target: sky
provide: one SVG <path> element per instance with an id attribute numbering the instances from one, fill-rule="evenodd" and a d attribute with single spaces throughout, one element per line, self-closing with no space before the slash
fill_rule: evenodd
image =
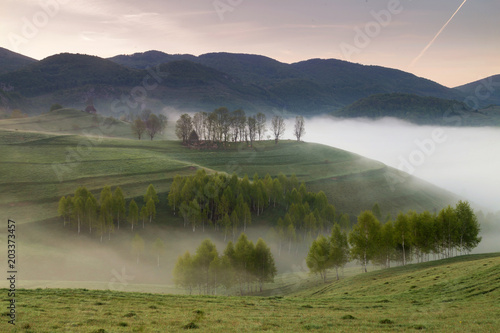
<path id="1" fill-rule="evenodd" d="M 198 55 L 210 52 L 225 52 L 259 54 L 287 63 L 291 63 L 314 58 L 335 58 L 368 65 L 376 65 L 400 69 L 433 80 L 450 88 L 500 73 L 500 39 L 497 34 L 500 29 L 500 1 L 494 0 L 248 0 L 5 0 L 0 2 L 0 46 L 37 59 L 64 52 L 88 54 L 103 57 L 155 50 L 171 53 L 186 53 Z"/>

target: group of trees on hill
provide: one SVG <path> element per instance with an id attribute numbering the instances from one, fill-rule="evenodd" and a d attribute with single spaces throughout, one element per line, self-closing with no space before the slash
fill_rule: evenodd
<path id="1" fill-rule="evenodd" d="M 240 109 L 231 112 L 225 107 L 220 107 L 210 113 L 204 112 L 198 112 L 192 117 L 188 114 L 182 114 L 176 124 L 176 134 L 184 143 L 188 142 L 189 135 L 194 130 L 200 140 L 215 142 L 240 142 L 244 141 L 253 144 L 254 141 L 262 139 L 267 131 L 266 124 L 266 115 L 262 113 L 247 117 L 244 111 Z"/>
<path id="2" fill-rule="evenodd" d="M 145 221 L 152 222 L 156 215 L 156 206 L 159 202 L 158 196 L 152 184 L 150 184 L 144 196 L 144 204 L 140 210 L 134 199 L 130 201 L 127 209 L 123 192 L 118 185 L 113 192 L 110 186 L 106 186 L 101 190 L 98 201 L 89 190 L 82 186 L 77 189 L 73 196 L 64 196 L 60 198 L 58 206 L 58 215 L 63 218 L 64 226 L 68 223 L 75 224 L 79 235 L 83 226 L 89 229 L 89 235 L 96 231 L 99 235 L 102 243 L 103 236 L 107 233 L 109 239 L 116 226 L 120 230 L 120 222 L 127 221 L 130 225 L 132 230 L 141 220 L 143 228 Z"/>
<path id="3" fill-rule="evenodd" d="M 142 138 L 145 133 L 149 136 L 151 141 L 157 134 L 161 134 L 167 125 L 167 118 L 164 114 L 157 115 L 153 113 L 148 109 L 144 109 L 136 119 L 132 121 L 131 126 L 132 133 L 137 136 L 139 140 Z"/>
<path id="4" fill-rule="evenodd" d="M 273 282 L 277 272 L 272 254 L 269 248 L 260 237 L 255 245 L 242 233 L 235 244 L 230 241 L 227 245 L 222 255 L 219 255 L 215 245 L 208 239 L 202 242 L 193 256 L 188 252 L 178 258 L 173 271 L 174 281 L 177 285 L 187 289 L 191 293 L 197 287 L 200 294 L 217 294 L 217 288 L 221 286 L 228 290 L 237 284 L 242 295 L 246 284 L 247 292 L 250 292 L 257 283 L 260 291 L 262 291 L 263 284 L 267 282 Z"/>
<path id="5" fill-rule="evenodd" d="M 188 114 L 182 114 L 176 123 L 176 136 L 184 142 L 188 144 L 191 134 L 194 130 L 198 140 L 227 143 L 228 142 L 246 142 L 253 146 L 253 141 L 262 140 L 267 130 L 266 119 L 266 115 L 260 112 L 253 116 L 247 116 L 243 110 L 239 109 L 231 112 L 225 107 L 220 107 L 210 113 L 204 112 L 198 112 L 192 117 Z M 285 121 L 282 116 L 276 115 L 271 118 L 271 130 L 276 144 L 283 137 L 285 130 Z M 305 133 L 305 122 L 303 116 L 296 116 L 295 129 L 294 133 L 298 142 Z"/>
<path id="6" fill-rule="evenodd" d="M 311 271 L 319 274 L 326 280 L 326 270 L 333 268 L 337 269 L 337 279 L 338 277 L 338 268 L 342 267 L 351 259 L 359 261 L 367 272 L 367 263 L 371 261 L 389 268 L 391 261 L 399 262 L 404 265 L 415 259 L 419 262 L 429 260 L 431 254 L 439 258 L 449 257 L 461 253 L 467 253 L 477 246 L 481 240 L 479 236 L 480 226 L 476 217 L 468 202 L 459 201 L 454 208 L 449 206 L 443 209 L 437 214 L 433 214 L 427 211 L 420 213 L 411 210 L 406 213 L 400 213 L 394 221 L 389 220 L 382 224 L 372 211 L 366 211 L 360 214 L 356 223 L 348 234 L 336 224 L 329 239 L 321 235 L 311 244 L 306 261 Z"/>
<path id="7" fill-rule="evenodd" d="M 185 177 L 175 176 L 168 195 L 168 202 L 174 214 L 179 214 L 183 219 L 185 227 L 189 225 L 195 231 L 197 226 L 201 226 L 203 231 L 208 224 L 216 230 L 223 230 L 226 239 L 230 233 L 234 237 L 241 229 L 246 232 L 246 227 L 252 223 L 252 214 L 259 216 L 268 208 L 284 210 L 286 213 L 283 218 L 279 218 L 277 226 L 281 252 L 281 245 L 286 239 L 290 243 L 309 235 L 310 238 L 323 231 L 333 224 L 335 217 L 335 209 L 333 205 L 329 204 L 326 196 L 322 191 L 318 193 L 308 192 L 304 183 L 300 184 L 296 176 L 288 177 L 282 174 L 274 179 L 268 174 L 262 179 L 256 173 L 251 182 L 247 175 L 240 179 L 236 174 L 229 176 L 222 174 L 208 175 L 202 168 L 194 175 Z"/>

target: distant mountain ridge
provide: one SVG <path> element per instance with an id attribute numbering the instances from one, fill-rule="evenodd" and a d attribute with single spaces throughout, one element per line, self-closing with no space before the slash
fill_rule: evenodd
<path id="1" fill-rule="evenodd" d="M 174 108 L 180 111 L 210 111 L 222 105 L 234 110 L 240 108 L 250 113 L 261 111 L 271 113 L 278 111 L 307 116 L 311 115 L 337 113 L 359 100 L 375 95 L 397 93 L 459 101 L 463 102 L 467 95 L 468 86 L 448 88 L 437 83 L 399 70 L 377 66 L 369 66 L 332 59 L 314 59 L 288 64 L 261 55 L 225 53 L 210 53 L 197 56 L 186 54 L 167 54 L 160 51 L 150 51 L 131 55 L 120 55 L 106 59 L 93 56 L 66 53 L 54 55 L 39 61 L 28 59 L 25 66 L 11 64 L 4 68 L 18 68 L 0 75 L 0 87 L 6 87 L 0 95 L 0 106 L 9 109 L 18 107 L 33 115 L 47 110 L 52 103 L 60 103 L 69 107 L 83 108 L 89 98 L 95 102 L 101 112 L 108 113 L 112 104 L 125 98 L 140 99 L 140 103 L 133 102 L 134 108 L 128 107 L 128 111 L 135 112 L 137 107 L 158 110 L 166 108 Z M 137 93 L 146 81 L 149 85 L 144 96 L 131 96 L 131 92 Z M 9 63 L 12 56 L 2 57 L 0 51 L 0 62 Z M 146 80 L 150 75 L 157 76 L 158 82 Z M 489 100 L 482 100 L 481 106 L 491 104 Z M 491 99 L 497 103 L 496 95 Z"/>
<path id="2" fill-rule="evenodd" d="M 499 120 L 487 121 L 488 115 L 473 109 L 463 102 L 433 97 L 423 97 L 412 94 L 393 93 L 373 95 L 363 98 L 333 113 L 334 116 L 349 118 L 364 118 L 377 119 L 385 117 L 391 117 L 406 120 L 417 124 L 456 125 L 457 117 L 460 118 L 460 125 L 469 125 L 473 126 L 488 122 L 491 125 L 500 125 Z M 492 123 L 495 121 L 499 122 L 496 124 Z M 461 117 L 466 114 L 468 117 Z"/>
<path id="3" fill-rule="evenodd" d="M 35 59 L 16 53 L 4 48 L 0 47 L 0 74 L 2 74 L 15 71 L 27 65 L 37 62 Z"/>

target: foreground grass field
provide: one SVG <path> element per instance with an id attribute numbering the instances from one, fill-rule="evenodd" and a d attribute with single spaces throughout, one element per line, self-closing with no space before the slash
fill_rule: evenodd
<path id="1" fill-rule="evenodd" d="M 403 331 L 464 332 L 496 332 L 500 326 L 500 253 L 461 257 L 400 267 L 358 275 L 329 283 L 306 288 L 286 296 L 256 297 L 193 296 L 165 295 L 79 289 L 53 289 L 19 290 L 16 294 L 17 324 L 14 328 L 7 323 L 7 290 L 3 290 L 0 331 L 33 332 L 181 332 L 187 329 L 198 329 L 205 332 L 247 331 L 296 332 L 300 331 L 369 332 Z"/>

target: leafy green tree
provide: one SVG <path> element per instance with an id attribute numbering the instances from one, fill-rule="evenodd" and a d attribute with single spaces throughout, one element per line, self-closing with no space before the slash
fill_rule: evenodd
<path id="1" fill-rule="evenodd" d="M 168 119 L 166 115 L 162 114 L 158 115 L 158 116 L 160 128 L 159 126 L 159 133 L 162 134 L 164 133 L 165 128 L 166 128 L 168 123 Z"/>
<path id="2" fill-rule="evenodd" d="M 399 213 L 396 219 L 394 226 L 394 237 L 396 244 L 398 244 L 401 249 L 402 253 L 402 259 L 403 265 L 406 265 L 406 253 L 411 243 L 411 234 L 410 223 L 407 215 L 403 213 Z"/>
<path id="3" fill-rule="evenodd" d="M 263 240 L 259 238 L 255 246 L 255 252 L 253 257 L 254 261 L 253 267 L 254 269 L 254 273 L 259 283 L 259 288 L 262 293 L 263 283 L 268 282 L 273 282 L 277 271 L 273 257 L 270 249 Z"/>
<path id="4" fill-rule="evenodd" d="M 147 220 L 149 216 L 149 213 L 146 205 L 143 205 L 141 208 L 140 213 L 140 217 L 142 220 L 142 228 L 144 229 L 145 224 L 145 220 Z"/>
<path id="5" fill-rule="evenodd" d="M 439 213 L 437 218 L 441 227 L 442 232 L 441 233 L 443 238 L 442 241 L 442 248 L 444 253 L 445 251 L 445 256 L 448 257 L 452 256 L 453 252 L 453 248 L 458 244 L 457 240 L 459 231 L 458 230 L 458 221 L 457 217 L 456 210 L 450 206 L 445 207 L 447 208 L 442 209 Z"/>
<path id="6" fill-rule="evenodd" d="M 227 239 L 227 235 L 231 229 L 231 219 L 227 213 L 226 213 L 221 221 L 221 223 L 224 229 L 224 241 L 228 240 Z"/>
<path id="7" fill-rule="evenodd" d="M 73 211 L 77 225 L 78 234 L 80 234 L 81 227 L 81 223 L 83 219 L 85 210 L 85 202 L 83 197 L 79 196 L 75 196 L 74 200 L 73 201 L 73 207 L 74 207 Z"/>
<path id="8" fill-rule="evenodd" d="M 200 245 L 197 249 L 194 258 L 194 265 L 200 276 L 200 280 L 204 281 L 206 294 L 210 294 L 210 265 L 218 255 L 215 245 L 208 239 L 205 239 Z"/>
<path id="9" fill-rule="evenodd" d="M 68 209 L 67 200 L 64 196 L 60 198 L 58 205 L 58 215 L 63 218 L 64 224 L 63 224 L 65 227 L 66 223 L 66 218 L 67 218 L 69 214 Z"/>
<path id="10" fill-rule="evenodd" d="M 345 231 L 350 229 L 350 224 L 351 224 L 349 215 L 347 214 L 342 214 L 340 218 L 340 222 L 339 223 L 341 227 L 341 229 Z"/>
<path id="11" fill-rule="evenodd" d="M 81 186 L 76 190 L 74 195 L 72 209 L 73 207 L 72 212 L 75 216 L 75 219 L 77 223 L 78 230 L 78 234 L 80 234 L 82 222 L 84 222 L 85 218 L 85 204 L 90 193 L 85 187 Z"/>
<path id="12" fill-rule="evenodd" d="M 168 196 L 168 202 L 173 211 L 174 215 L 175 215 L 178 208 L 181 202 L 181 191 L 183 187 L 183 179 L 180 175 L 176 175 L 172 183 Z"/>
<path id="13" fill-rule="evenodd" d="M 136 233 L 133 239 L 132 240 L 132 254 L 136 256 L 136 263 L 139 264 L 140 255 L 144 252 L 144 249 L 145 247 L 143 238 Z"/>
<path id="14" fill-rule="evenodd" d="M 358 221 L 349 234 L 349 243 L 351 246 L 351 254 L 352 258 L 357 259 L 362 263 L 365 272 L 367 272 L 367 263 L 377 254 L 380 234 L 380 224 L 371 211 L 365 211 L 358 216 Z"/>
<path id="15" fill-rule="evenodd" d="M 103 236 L 106 231 L 108 232 L 108 237 L 110 240 L 110 233 L 114 230 L 113 217 L 113 200 L 111 188 L 109 186 L 105 186 L 102 190 L 100 194 L 99 200 L 100 206 L 99 226 L 101 242 L 102 242 Z"/>
<path id="16" fill-rule="evenodd" d="M 139 210 L 137 205 L 135 201 L 132 199 L 129 204 L 129 208 L 128 221 L 129 222 L 131 226 L 131 230 L 133 231 L 134 227 L 137 223 L 139 218 Z"/>
<path id="17" fill-rule="evenodd" d="M 151 199 L 153 200 L 154 204 L 158 204 L 159 203 L 159 199 L 156 191 L 153 185 L 151 184 L 150 183 L 144 196 L 144 203 L 146 203 Z"/>
<path id="18" fill-rule="evenodd" d="M 153 218 L 157 217 L 156 216 L 156 211 L 155 204 L 153 200 L 153 198 L 149 198 L 146 205 L 147 216 L 149 219 L 149 223 L 151 223 Z"/>
<path id="19" fill-rule="evenodd" d="M 120 227 L 120 216 L 124 215 L 126 210 L 125 205 L 126 207 L 125 199 L 123 193 L 123 192 L 119 186 L 117 186 L 113 194 L 113 212 L 117 222 L 117 228 L 119 231 Z"/>
<path id="20" fill-rule="evenodd" d="M 301 141 L 302 136 L 305 134 L 305 122 L 303 117 L 301 116 L 296 116 L 294 128 L 294 135 L 296 136 L 297 140 L 297 141 Z"/>
<path id="21" fill-rule="evenodd" d="M 469 252 L 478 245 L 482 238 L 478 236 L 480 230 L 480 226 L 477 217 L 467 201 L 459 201 L 454 209 L 456 213 L 459 238 L 459 248 L 461 252 L 464 251 Z"/>
<path id="22" fill-rule="evenodd" d="M 150 114 L 146 122 L 146 131 L 150 137 L 150 140 L 153 140 L 154 136 L 158 133 L 162 131 L 162 127 L 163 125 L 159 118 L 154 113 Z"/>
<path id="23" fill-rule="evenodd" d="M 249 116 L 247 121 L 248 127 L 248 135 L 250 142 L 250 146 L 254 147 L 253 146 L 253 142 L 255 141 L 256 137 L 257 129 L 257 125 L 255 117 Z"/>
<path id="24" fill-rule="evenodd" d="M 329 258 L 331 267 L 335 268 L 336 272 L 336 277 L 338 281 L 339 279 L 338 269 L 344 267 L 348 263 L 349 259 L 349 247 L 348 243 L 347 234 L 341 231 L 339 224 L 335 223 L 332 229 L 332 232 L 330 238 L 330 247 Z"/>
<path id="25" fill-rule="evenodd" d="M 182 140 L 185 144 L 188 140 L 188 138 L 193 129 L 193 125 L 191 117 L 187 114 L 184 114 L 177 120 L 176 125 L 176 129 L 175 129 L 177 137 Z"/>
<path id="26" fill-rule="evenodd" d="M 152 246 L 152 249 L 157 258 L 157 267 L 160 267 L 160 256 L 164 253 L 165 249 L 165 247 L 164 243 L 160 237 L 158 237 L 155 241 Z"/>
<path id="27" fill-rule="evenodd" d="M 275 178 L 272 183 L 272 189 L 271 196 L 273 199 L 273 207 L 276 207 L 276 203 L 280 204 L 282 202 L 283 198 L 283 187 L 280 182 L 277 178 Z"/>
<path id="28" fill-rule="evenodd" d="M 266 128 L 266 115 L 260 112 L 256 114 L 256 129 L 258 136 L 258 140 L 261 141 L 263 136 L 264 136 L 267 129 Z"/>
<path id="29" fill-rule="evenodd" d="M 317 239 L 313 241 L 308 253 L 306 260 L 306 264 L 312 273 L 319 274 L 326 284 L 327 270 L 331 267 L 330 254 L 330 244 L 327 238 L 320 234 Z"/>
<path id="30" fill-rule="evenodd" d="M 274 135 L 275 143 L 276 144 L 277 144 L 279 140 L 284 134 L 286 126 L 285 125 L 284 118 L 281 116 L 276 115 L 272 118 L 271 123 L 272 131 Z"/>
<path id="31" fill-rule="evenodd" d="M 390 268 L 390 263 L 394 258 L 396 249 L 395 232 L 394 224 L 392 221 L 388 221 L 381 226 L 379 243 L 378 247 L 379 249 L 378 254 L 375 259 L 378 263 L 383 264 L 386 268 Z"/>
<path id="32" fill-rule="evenodd" d="M 191 224 L 193 232 L 195 232 L 195 229 L 201 220 L 201 209 L 198 203 L 194 198 L 189 204 L 188 211 L 188 218 Z"/>
<path id="33" fill-rule="evenodd" d="M 178 286 L 185 288 L 189 290 L 189 294 L 191 294 L 193 289 L 196 284 L 195 280 L 196 276 L 193 259 L 189 252 L 186 252 L 183 256 L 179 256 L 179 257 L 176 263 L 173 271 L 174 283 Z"/>
<path id="34" fill-rule="evenodd" d="M 382 215 L 378 202 L 377 204 L 376 202 L 372 208 L 372 212 L 376 218 L 380 221 L 382 219 Z"/>
<path id="35" fill-rule="evenodd" d="M 251 225 L 252 223 L 252 218 L 250 209 L 247 203 L 243 203 L 241 210 L 242 218 L 244 223 L 242 224 L 244 225 L 243 232 L 246 232 L 246 229 L 247 225 Z"/>
<path id="36" fill-rule="evenodd" d="M 142 137 L 142 136 L 146 130 L 146 124 L 142 119 L 138 118 L 137 118 L 132 122 L 131 127 L 132 133 L 137 136 L 140 141 Z"/>
<path id="37" fill-rule="evenodd" d="M 233 211 L 231 214 L 230 218 L 232 230 L 233 241 L 235 240 L 236 232 L 237 234 L 240 220 L 236 211 L 237 210 L 233 210 Z"/>
<path id="38" fill-rule="evenodd" d="M 254 260 L 253 262 L 254 250 L 254 244 L 247 237 L 243 232 L 239 237 L 234 247 L 234 266 L 237 273 L 237 279 L 240 285 L 240 294 L 242 294 L 243 290 L 242 288 L 244 283 L 247 283 L 248 290 L 253 277 L 252 275 Z"/>
<path id="39" fill-rule="evenodd" d="M 292 242 L 295 242 L 297 239 L 296 229 L 294 224 L 293 221 L 287 213 L 285 216 L 284 224 L 287 225 L 286 234 L 287 239 L 289 244 L 288 248 L 288 252 L 290 255 Z"/>
<path id="40" fill-rule="evenodd" d="M 98 204 L 96 199 L 90 192 L 85 204 L 85 213 L 87 221 L 87 225 L 89 226 L 89 232 L 91 235 L 92 231 L 92 227 L 97 219 L 98 215 Z"/>

